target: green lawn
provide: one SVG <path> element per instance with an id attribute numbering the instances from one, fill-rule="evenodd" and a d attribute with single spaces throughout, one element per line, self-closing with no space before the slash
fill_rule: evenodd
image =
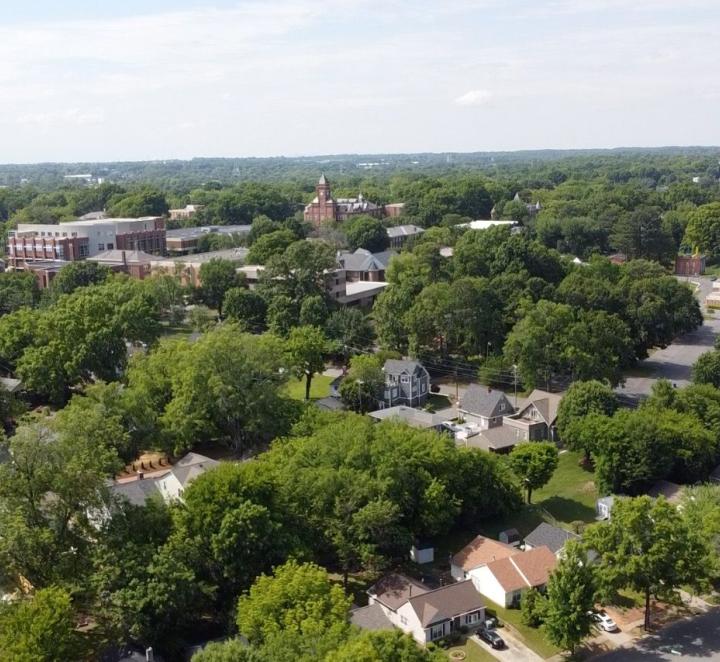
<path id="1" fill-rule="evenodd" d="M 311 381 L 310 399 L 315 400 L 329 396 L 330 383 L 333 381 L 333 377 L 322 375 L 315 375 Z M 305 396 L 305 378 L 298 380 L 291 378 L 287 385 L 286 389 L 291 398 L 298 400 L 304 400 Z"/>
<path id="2" fill-rule="evenodd" d="M 479 645 L 467 639 L 462 645 L 454 646 L 448 649 L 447 653 L 450 660 L 455 659 L 450 656 L 450 654 L 455 651 L 461 651 L 465 653 L 465 662 L 496 662 L 496 658 Z"/>
<path id="3" fill-rule="evenodd" d="M 548 658 L 559 653 L 561 649 L 548 642 L 545 637 L 542 629 L 530 627 L 522 623 L 521 616 L 521 611 L 518 609 L 506 609 L 486 599 L 486 613 L 490 616 L 495 616 L 501 623 L 505 623 L 511 625 L 513 630 L 520 636 L 526 645 L 543 658 Z M 498 632 L 502 637 L 502 627 Z"/>
<path id="4" fill-rule="evenodd" d="M 431 412 L 434 412 L 438 410 L 445 409 L 451 406 L 451 402 L 447 396 L 439 394 L 431 394 L 425 404 L 424 409 Z"/>
<path id="5" fill-rule="evenodd" d="M 571 523 L 579 521 L 589 523 L 595 521 L 595 503 L 599 495 L 593 480 L 594 474 L 579 465 L 582 454 L 568 451 L 560 454 L 558 467 L 550 482 L 532 494 L 533 505 L 523 507 L 519 512 L 507 518 L 488 521 L 482 528 L 482 533 L 496 539 L 500 531 L 510 528 L 515 528 L 524 536 L 534 529 L 542 520 L 568 528 Z M 468 535 L 468 541 L 474 536 Z"/>

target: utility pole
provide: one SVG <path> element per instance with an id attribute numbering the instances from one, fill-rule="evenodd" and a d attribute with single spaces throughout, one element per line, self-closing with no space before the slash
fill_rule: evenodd
<path id="1" fill-rule="evenodd" d="M 513 364 L 513 370 L 514 392 L 514 404 L 516 411 L 517 409 L 517 365 Z"/>

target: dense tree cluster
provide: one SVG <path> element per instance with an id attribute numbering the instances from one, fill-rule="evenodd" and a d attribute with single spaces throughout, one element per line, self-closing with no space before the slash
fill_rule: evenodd
<path id="1" fill-rule="evenodd" d="M 486 371 L 494 361 L 485 355 L 504 353 L 504 359 L 492 372 L 509 375 L 509 366 L 515 364 L 523 385 L 546 385 L 552 377 L 563 376 L 573 379 L 601 379 L 617 385 L 624 369 L 646 356 L 649 348 L 668 345 L 677 335 L 701 325 L 701 312 L 691 290 L 666 273 L 658 263 L 638 259 L 619 266 L 598 257 L 587 264 L 573 265 L 525 234 L 513 233 L 504 226 L 480 231 L 467 231 L 456 240 L 452 258 L 443 258 L 431 242 L 420 241 L 412 251 L 392 259 L 386 277 L 390 284 L 378 299 L 374 309 L 379 338 L 386 347 L 436 359 L 447 370 L 452 356 L 466 360 L 480 356 L 486 358 Z"/>

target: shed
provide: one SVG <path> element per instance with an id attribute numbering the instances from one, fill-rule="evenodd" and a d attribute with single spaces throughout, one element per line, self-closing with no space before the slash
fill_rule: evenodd
<path id="1" fill-rule="evenodd" d="M 614 496 L 610 495 L 608 496 L 599 498 L 596 503 L 596 507 L 597 519 L 604 520 L 608 520 L 611 516 L 611 512 L 614 502 Z"/>
<path id="2" fill-rule="evenodd" d="M 413 562 L 417 564 L 421 564 L 432 563 L 434 560 L 434 546 L 430 543 L 426 541 L 416 541 L 410 549 L 410 557 Z"/>
<path id="3" fill-rule="evenodd" d="M 500 542 L 513 546 L 519 546 L 521 541 L 521 537 L 519 532 L 516 528 L 512 528 L 500 532 L 498 538 Z"/>

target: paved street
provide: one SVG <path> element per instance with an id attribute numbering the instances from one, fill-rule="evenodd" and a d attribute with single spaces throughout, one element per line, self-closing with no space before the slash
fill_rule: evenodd
<path id="1" fill-rule="evenodd" d="M 634 646 L 620 649 L 592 659 L 604 662 L 645 662 L 667 660 L 696 660 L 705 662 L 720 661 L 720 610 L 714 609 L 706 614 L 674 624 L 662 630 L 659 635 L 644 638 L 638 641 Z"/>
<path id="2" fill-rule="evenodd" d="M 628 377 L 624 386 L 616 388 L 618 394 L 628 401 L 636 402 L 649 394 L 653 384 L 658 379 L 665 378 L 680 387 L 689 385 L 691 367 L 700 355 L 712 347 L 715 335 L 720 332 L 720 318 L 706 320 L 700 328 L 679 338 L 672 344 L 666 348 L 658 350 L 647 359 L 639 364 L 635 371 L 639 376 Z M 701 303 L 712 288 L 712 282 L 706 278 L 694 278 L 691 280 L 699 285 L 697 295 Z"/>

